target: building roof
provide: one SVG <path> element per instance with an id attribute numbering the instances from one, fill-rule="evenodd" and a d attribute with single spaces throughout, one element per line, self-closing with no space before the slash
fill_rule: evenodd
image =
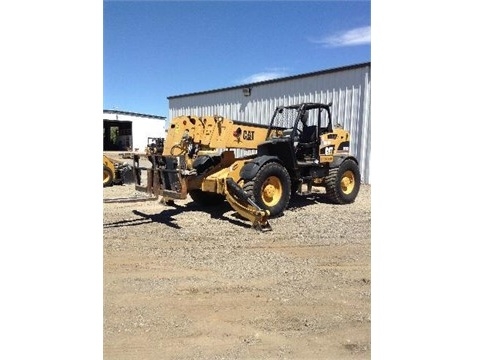
<path id="1" fill-rule="evenodd" d="M 103 109 L 103 113 L 108 114 L 128 115 L 133 116 L 139 117 L 143 117 L 159 119 L 165 120 L 167 118 L 163 116 L 145 114 L 132 112 L 116 110 Z"/>
<path id="2" fill-rule="evenodd" d="M 369 66 L 370 68 L 371 62 L 366 62 L 342 67 L 334 68 L 313 72 L 306 73 L 298 75 L 290 76 L 252 83 L 245 84 L 229 87 L 204 91 L 185 94 L 180 95 L 168 96 L 167 99 L 172 99 L 190 96 L 197 95 L 219 92 L 223 91 L 236 89 L 240 89 L 252 86 L 261 85 L 295 79 L 337 72 L 349 70 Z"/>

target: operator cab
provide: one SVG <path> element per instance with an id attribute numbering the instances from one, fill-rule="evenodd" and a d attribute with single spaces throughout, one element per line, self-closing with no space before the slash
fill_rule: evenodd
<path id="1" fill-rule="evenodd" d="M 320 161 L 320 147 L 321 143 L 320 136 L 325 133 L 332 131 L 332 127 L 330 109 L 330 104 L 305 103 L 298 105 L 284 106 L 277 108 L 271 120 L 267 139 L 261 148 L 261 152 L 258 146 L 258 154 L 275 155 L 279 156 L 283 160 L 285 147 L 277 144 L 283 142 L 288 143 L 288 153 L 287 160 L 295 164 L 293 167 L 317 166 Z M 269 146 L 272 142 L 276 146 Z M 280 148 L 280 154 L 278 154 L 278 148 Z"/>

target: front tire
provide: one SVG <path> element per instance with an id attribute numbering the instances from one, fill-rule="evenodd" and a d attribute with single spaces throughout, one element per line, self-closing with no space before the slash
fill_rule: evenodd
<path id="1" fill-rule="evenodd" d="M 357 163 L 353 159 L 344 160 L 339 167 L 329 169 L 329 173 L 325 180 L 326 195 L 334 204 L 348 204 L 353 202 L 357 196 L 360 188 L 360 171 Z"/>
<path id="2" fill-rule="evenodd" d="M 254 179 L 245 183 L 243 189 L 257 205 L 263 209 L 269 211 L 271 217 L 281 215 L 288 205 L 291 197 L 291 181 L 287 171 L 281 164 L 274 162 L 263 165 L 254 178 Z"/>
<path id="3" fill-rule="evenodd" d="M 114 176 L 113 172 L 109 167 L 105 166 L 103 168 L 103 187 L 107 187 L 112 185 Z"/>

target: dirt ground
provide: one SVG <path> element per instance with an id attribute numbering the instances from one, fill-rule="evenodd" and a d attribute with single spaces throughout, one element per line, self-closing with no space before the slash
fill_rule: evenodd
<path id="1" fill-rule="evenodd" d="M 134 203 L 104 203 L 103 224 L 103 315 L 103 355 L 105 360 L 121 359 L 371 359 L 371 191 L 369 185 L 362 185 L 356 201 L 349 205 L 332 205 L 325 201 L 320 190 L 318 194 L 294 198 L 283 216 L 270 220 L 272 231 L 259 232 L 251 228 L 248 222 L 239 218 L 228 204 L 212 210 L 201 208 L 189 199 L 177 202 L 174 206 L 164 205 L 157 201 Z M 103 198 L 129 197 L 137 194 L 132 184 L 103 188 Z"/>

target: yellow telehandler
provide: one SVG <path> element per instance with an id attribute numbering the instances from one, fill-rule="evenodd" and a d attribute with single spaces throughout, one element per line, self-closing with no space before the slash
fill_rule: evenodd
<path id="1" fill-rule="evenodd" d="M 150 166 L 139 166 L 140 155 L 133 155 L 133 173 L 136 190 L 152 196 L 162 197 L 165 202 L 186 199 L 188 195 L 196 202 L 205 206 L 216 205 L 226 200 L 236 212 L 252 223 L 252 227 L 263 231 L 272 229 L 267 219 L 281 214 L 287 207 L 292 194 L 309 194 L 314 186 L 325 187 L 325 197 L 335 204 L 346 204 L 354 202 L 360 189 L 360 173 L 357 159 L 349 153 L 350 135 L 338 125 L 332 123 L 330 104 L 302 103 L 295 105 L 277 107 L 268 125 L 251 124 L 216 116 L 181 116 L 173 118 L 167 131 L 162 154 L 147 154 Z M 253 150 L 248 155 L 235 157 L 235 149 Z M 141 175 L 146 171 L 145 179 Z"/>

